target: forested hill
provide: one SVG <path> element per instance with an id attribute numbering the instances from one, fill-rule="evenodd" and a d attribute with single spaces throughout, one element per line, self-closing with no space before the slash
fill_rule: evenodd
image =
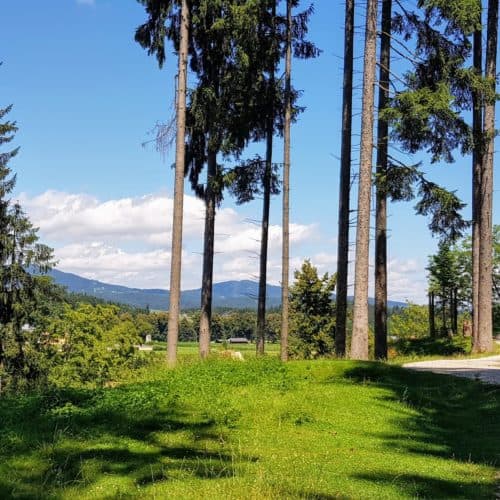
<path id="1" fill-rule="evenodd" d="M 69 292 L 86 294 L 110 301 L 122 303 L 143 308 L 147 306 L 151 309 L 158 310 L 168 310 L 169 292 L 163 289 L 145 289 L 133 288 L 105 283 L 95 280 L 84 278 L 78 275 L 57 270 L 53 270 L 49 273 L 57 283 L 67 288 Z M 214 307 L 243 308 L 255 308 L 258 289 L 258 283 L 250 280 L 230 281 L 214 284 L 213 291 Z M 186 309 L 199 308 L 201 289 L 183 291 L 181 297 L 181 308 Z M 281 287 L 267 284 L 267 304 L 268 308 L 278 307 L 281 302 Z M 389 307 L 403 306 L 406 304 L 399 302 L 389 301 Z"/>
<path id="2" fill-rule="evenodd" d="M 154 310 L 168 310 L 169 296 L 168 289 L 145 289 L 133 288 L 105 283 L 95 280 L 84 278 L 78 275 L 53 269 L 50 273 L 56 283 L 66 287 L 69 292 L 86 294 L 110 301 L 122 303 L 142 308 L 147 306 Z M 231 281 L 213 284 L 213 301 L 214 307 L 242 308 L 255 308 L 259 283 L 247 280 L 242 281 Z M 201 289 L 183 291 L 181 295 L 181 307 L 185 309 L 200 308 Z M 267 290 L 267 304 L 270 308 L 279 306 L 281 301 L 281 287 L 268 285 Z"/>

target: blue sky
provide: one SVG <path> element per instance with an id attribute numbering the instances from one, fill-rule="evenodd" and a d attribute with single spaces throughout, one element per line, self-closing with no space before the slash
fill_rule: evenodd
<path id="1" fill-rule="evenodd" d="M 164 159 L 151 147 L 142 147 L 155 123 L 171 117 L 176 61 L 172 54 L 162 71 L 133 40 L 135 28 L 145 19 L 144 9 L 134 0 L 27 0 L 23 2 L 5 0 L 2 5 L 0 105 L 15 104 L 10 118 L 17 120 L 20 129 L 15 141 L 22 149 L 12 166 L 18 175 L 17 195 L 39 227 L 42 239 L 55 247 L 61 269 L 121 284 L 145 287 L 165 287 L 168 282 L 170 206 L 173 181 L 172 152 Z M 292 130 L 292 251 L 294 266 L 307 256 L 323 271 L 335 271 L 339 166 L 343 36 L 343 2 L 317 0 L 309 37 L 324 51 L 318 60 L 294 62 L 294 85 L 305 92 L 301 102 L 307 109 Z M 395 299 L 424 300 L 426 257 L 435 250 L 437 242 L 430 237 L 424 219 L 413 214 L 412 205 L 399 203 L 389 207 L 391 278 L 388 295 Z M 255 278 L 258 228 L 247 220 L 261 218 L 259 203 L 237 208 L 229 199 L 224 202 L 217 227 L 219 243 L 214 280 Z M 184 288 L 199 287 L 201 271 L 199 253 L 202 247 L 202 205 L 187 191 Z M 432 178 L 457 191 L 464 201 L 470 202 L 470 158 L 462 158 L 453 165 L 425 166 Z M 279 281 L 280 197 L 273 200 L 271 242 L 270 281 Z M 275 160 L 282 161 L 282 143 L 276 140 Z M 355 108 L 362 106 L 357 91 Z M 363 40 L 357 39 L 359 51 Z"/>

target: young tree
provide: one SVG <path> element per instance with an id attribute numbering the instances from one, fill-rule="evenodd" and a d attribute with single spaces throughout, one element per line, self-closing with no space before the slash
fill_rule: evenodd
<path id="1" fill-rule="evenodd" d="M 343 96 L 341 154 L 339 198 L 338 238 L 337 261 L 336 324 L 335 347 L 337 356 L 344 357 L 346 350 L 346 331 L 347 309 L 348 275 L 349 233 L 350 199 L 351 167 L 352 123 L 353 91 L 354 41 L 354 22 L 355 4 L 354 0 L 346 0 L 345 8 L 344 51 Z"/>
<path id="2" fill-rule="evenodd" d="M 329 276 L 327 272 L 323 277 L 319 277 L 317 268 L 312 265 L 310 261 L 305 260 L 300 270 L 295 271 L 295 281 L 290 291 L 291 319 L 290 354 L 296 357 L 312 357 L 331 353 L 333 349 L 335 326 L 335 303 L 331 297 L 335 289 L 336 276 Z"/>
<path id="3" fill-rule="evenodd" d="M 167 341 L 167 361 L 170 366 L 175 366 L 177 359 L 177 346 L 179 334 L 179 322 L 181 283 L 183 213 L 185 156 L 186 104 L 189 22 L 189 13 L 187 0 L 181 0 L 178 57 L 178 83 L 176 101 L 176 142 L 174 198 L 172 232 L 170 278 L 169 315 Z M 165 12 L 175 11 L 174 1 L 139 0 L 146 8 L 150 16 L 149 22 L 139 27 L 136 32 L 136 40 L 151 53 L 155 53 L 161 68 L 165 60 L 164 48 L 164 39 L 154 39 L 154 29 L 151 23 L 154 23 L 159 10 L 164 9 Z M 174 29 L 173 19 L 170 17 L 170 30 Z M 170 16 L 175 15 L 171 12 Z"/>
<path id="4" fill-rule="evenodd" d="M 361 118 L 362 122 L 360 152 L 360 159 L 356 245 L 355 278 L 353 326 L 351 345 L 351 359 L 368 359 L 368 285 L 369 263 L 370 211 L 373 143 L 374 105 L 374 93 L 376 62 L 377 16 L 377 0 L 367 0 L 363 80 L 363 98 Z"/>

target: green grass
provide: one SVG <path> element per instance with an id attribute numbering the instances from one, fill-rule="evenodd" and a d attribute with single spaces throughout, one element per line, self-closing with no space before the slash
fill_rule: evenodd
<path id="1" fill-rule="evenodd" d="M 226 349 L 222 343 L 211 343 L 211 352 L 216 353 L 226 350 L 239 351 L 246 357 L 255 357 L 256 347 L 255 343 L 243 344 L 228 344 Z M 198 342 L 180 342 L 178 345 L 178 353 L 181 358 L 197 358 L 199 353 L 199 346 Z M 271 343 L 267 342 L 265 346 L 266 353 L 272 356 L 277 356 L 279 353 L 280 347 L 279 343 Z M 153 342 L 154 350 L 158 352 L 166 351 L 166 346 L 165 342 Z"/>
<path id="2" fill-rule="evenodd" d="M 495 467 L 500 458 L 500 390 L 468 380 L 430 374 L 409 372 L 384 364 L 326 360 L 282 363 L 270 357 L 242 362 L 215 360 L 204 363 L 189 361 L 173 372 L 159 365 L 131 375 L 129 381 L 117 387 L 99 390 L 61 391 L 0 399 L 0 498 L 227 498 L 314 498 L 319 499 L 358 498 L 493 498 Z"/>

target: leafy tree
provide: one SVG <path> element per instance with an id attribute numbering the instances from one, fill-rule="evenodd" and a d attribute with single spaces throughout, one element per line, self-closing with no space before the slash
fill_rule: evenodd
<path id="1" fill-rule="evenodd" d="M 61 315 L 53 318 L 47 330 L 49 335 L 47 342 L 57 347 L 50 376 L 51 382 L 57 385 L 82 385 L 101 386 L 116 377 L 121 370 L 133 367 L 138 358 L 138 353 L 134 345 L 141 342 L 139 333 L 131 315 L 127 313 L 121 314 L 116 306 L 81 304 L 75 308 L 66 305 Z"/>
<path id="2" fill-rule="evenodd" d="M 300 270 L 295 271 L 295 280 L 290 290 L 290 304 L 291 310 L 290 327 L 290 355 L 297 357 L 313 357 L 317 355 L 324 355 L 333 352 L 335 324 L 335 304 L 332 298 L 337 277 L 326 274 L 319 278 L 317 268 L 312 265 L 310 261 L 305 260 Z"/>
<path id="3" fill-rule="evenodd" d="M 389 320 L 389 329 L 391 334 L 403 338 L 423 338 L 429 336 L 429 316 L 428 307 L 411 303 L 407 303 L 405 307 L 398 308 L 392 311 Z"/>
<path id="4" fill-rule="evenodd" d="M 38 349 L 32 329 L 25 326 L 27 322 L 33 319 L 37 307 L 44 299 L 44 295 L 50 287 L 50 280 L 38 274 L 45 273 L 53 266 L 52 249 L 39 243 L 37 232 L 18 203 L 13 203 L 9 196 L 14 188 L 16 179 L 8 165 L 9 161 L 15 157 L 18 152 L 18 148 L 0 153 L 0 389 L 9 383 L 15 386 L 26 383 L 34 383 L 43 373 L 39 362 Z M 16 123 L 5 119 L 13 106 L 0 109 L 0 147 L 12 142 L 17 129 Z"/>

